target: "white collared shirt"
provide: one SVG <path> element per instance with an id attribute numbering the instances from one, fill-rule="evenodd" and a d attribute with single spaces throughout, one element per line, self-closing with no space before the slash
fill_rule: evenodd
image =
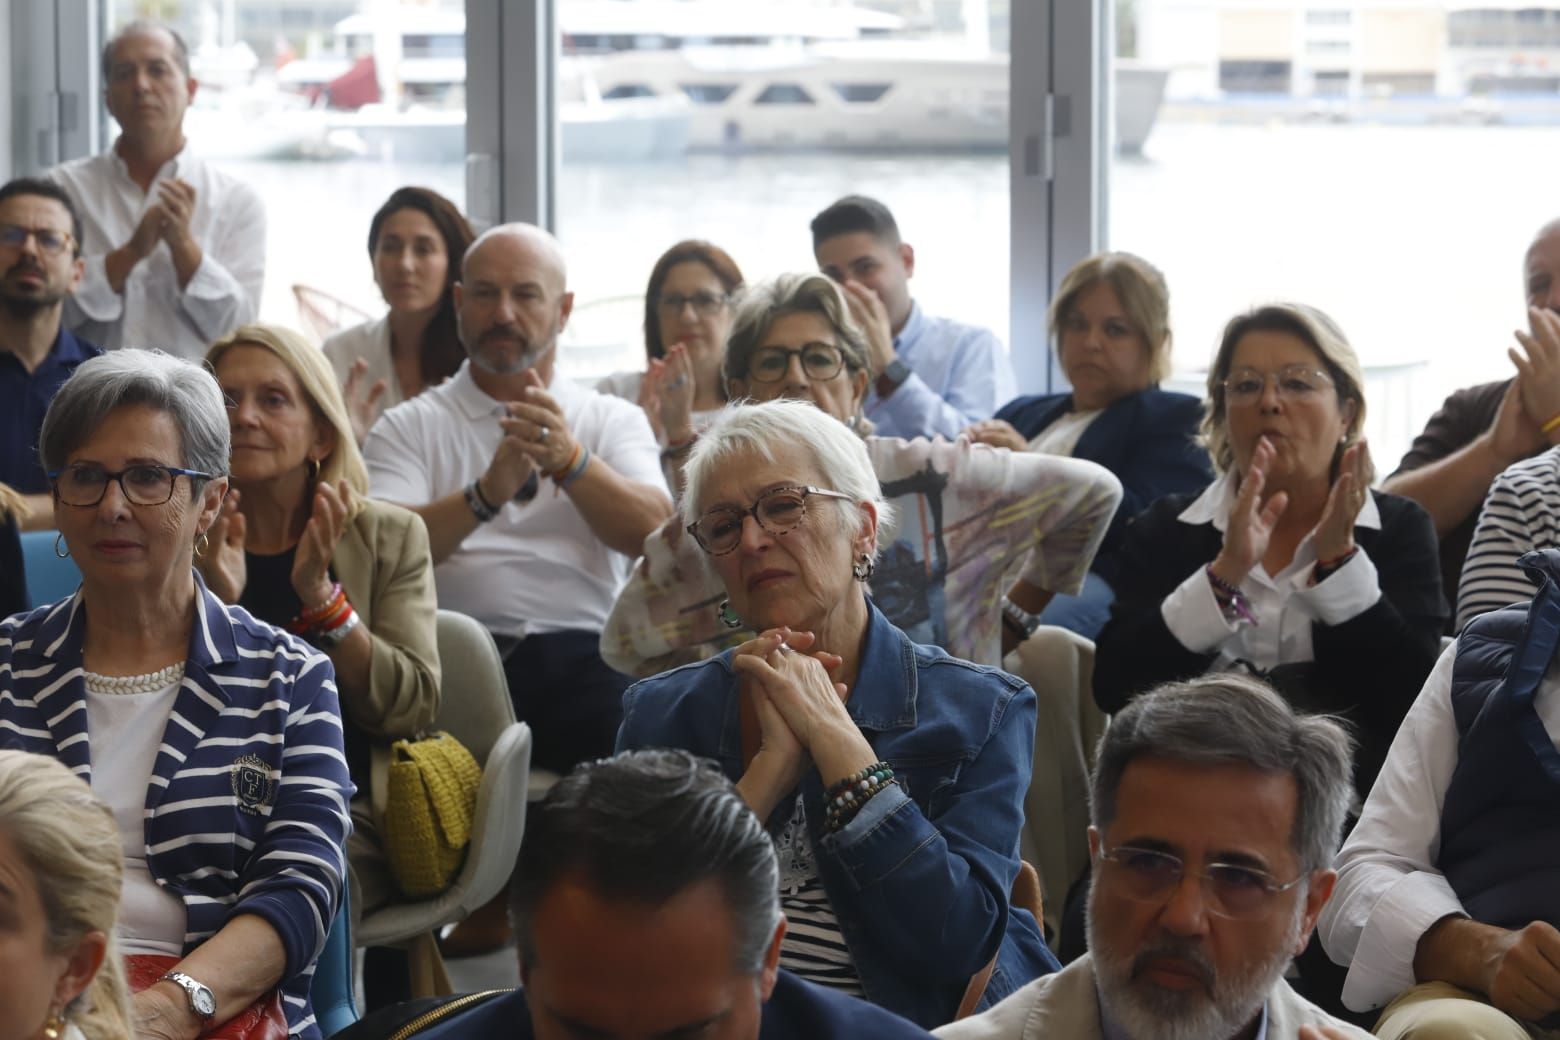
<path id="1" fill-rule="evenodd" d="M 1300 542 L 1289 565 L 1272 577 L 1259 562 L 1239 585 L 1257 624 L 1241 619 L 1232 622 L 1223 615 L 1202 563 L 1162 602 L 1161 613 L 1170 632 L 1191 652 L 1219 655 L 1212 668 L 1227 668 L 1242 660 L 1264 671 L 1281 664 L 1313 661 L 1312 624 L 1338 625 L 1370 609 L 1381 596 L 1376 568 L 1363 549 L 1319 584 L 1310 585 L 1312 569 L 1317 560 L 1313 530 Z M 1234 473 L 1225 473 L 1177 517 L 1182 522 L 1195 525 L 1209 523 L 1223 533 L 1238 494 Z M 1355 526 L 1380 530 L 1380 515 L 1373 496 L 1368 494 L 1356 517 Z"/>
<path id="2" fill-rule="evenodd" d="M 1419 941 L 1430 926 L 1449 915 L 1466 913 L 1450 884 L 1435 864 L 1439 857 L 1443 804 L 1459 759 L 1459 736 L 1450 693 L 1457 646 L 1445 649 L 1398 731 L 1357 824 L 1334 864 L 1339 873 L 1335 889 L 1318 922 L 1318 935 L 1332 960 L 1350 966 L 1342 993 L 1343 1004 L 1358 1012 L 1379 1008 L 1417 982 L 1412 966 Z M 1560 748 L 1560 662 L 1553 662 L 1535 692 L 1534 708 L 1551 740 Z"/>
<path id="3" fill-rule="evenodd" d="M 570 630 L 601 631 L 634 561 L 599 542 L 567 494 L 543 477 L 536 497 L 528 503 L 505 502 L 495 520 L 480 525 L 435 570 L 439 605 L 475 617 L 494 633 L 521 638 L 535 632 Z M 504 434 L 499 424 L 505 404 L 487 395 L 472 379 L 469 360 L 451 379 L 386 412 L 373 427 L 363 446 L 373 497 L 415 508 L 458 492 L 486 470 Z M 580 387 L 556 374 L 548 390 L 562 409 L 574 438 L 624 478 L 664 489 L 658 447 L 642 409 L 629 402 Z"/>
<path id="4" fill-rule="evenodd" d="M 114 150 L 62 164 L 45 174 L 69 193 L 83 224 L 84 278 L 66 304 L 65 323 L 81 337 L 108 350 L 123 347 L 157 348 L 190 360 L 200 360 L 212 342 L 257 317 L 263 284 L 266 249 L 266 215 L 259 195 L 249 186 L 192 155 L 188 146 L 158 171 L 150 192 L 144 192 L 130 177 L 125 163 Z M 104 255 L 128 243 L 148 206 L 157 201 L 156 181 L 176 178 L 189 182 L 197 194 L 190 227 L 204 254 L 200 266 L 181 290 L 170 249 L 162 240 L 127 276 L 122 295 L 109 287 Z"/>

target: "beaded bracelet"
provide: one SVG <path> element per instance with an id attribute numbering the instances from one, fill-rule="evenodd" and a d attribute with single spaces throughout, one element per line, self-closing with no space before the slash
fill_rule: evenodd
<path id="1" fill-rule="evenodd" d="M 288 625 L 289 630 L 296 634 L 303 635 L 321 626 L 324 622 L 335 619 L 345 609 L 351 609 L 340 583 L 334 583 L 330 597 L 325 602 L 314 607 L 304 608 Z"/>
<path id="2" fill-rule="evenodd" d="M 825 802 L 825 828 L 831 832 L 837 832 L 847 825 L 870 799 L 893 783 L 894 777 L 893 769 L 887 762 L 879 761 L 838 782 L 830 787 Z"/>
<path id="3" fill-rule="evenodd" d="M 1224 580 L 1217 575 L 1210 564 L 1205 569 L 1205 573 L 1222 610 L 1227 614 L 1231 611 L 1254 626 L 1258 626 L 1258 620 L 1250 609 L 1248 601 L 1238 587 Z"/>

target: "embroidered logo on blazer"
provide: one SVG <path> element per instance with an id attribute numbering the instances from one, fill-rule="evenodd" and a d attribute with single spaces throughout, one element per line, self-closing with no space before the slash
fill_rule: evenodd
<path id="1" fill-rule="evenodd" d="M 256 755 L 250 754 L 235 760 L 231 770 L 231 785 L 241 811 L 257 816 L 262 815 L 262 808 L 273 805 L 278 786 L 265 761 Z"/>

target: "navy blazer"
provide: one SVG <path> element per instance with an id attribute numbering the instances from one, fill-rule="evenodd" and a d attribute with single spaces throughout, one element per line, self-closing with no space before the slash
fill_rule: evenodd
<path id="1" fill-rule="evenodd" d="M 1071 456 L 1099 464 L 1117 476 L 1123 487 L 1123 498 L 1090 569 L 1114 585 L 1117 569 L 1117 555 L 1127 523 L 1158 499 L 1168 494 L 1200 491 L 1213 481 L 1213 473 L 1208 453 L 1195 438 L 1204 407 L 1197 397 L 1151 387 L 1113 402 L 1081 435 Z M 1002 407 L 994 417 L 1008 422 L 1028 440 L 1035 437 L 1072 407 L 1071 393 L 1019 397 Z"/>

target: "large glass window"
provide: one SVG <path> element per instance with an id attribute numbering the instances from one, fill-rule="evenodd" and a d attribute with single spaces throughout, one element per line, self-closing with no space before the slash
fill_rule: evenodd
<path id="1" fill-rule="evenodd" d="M 411 184 L 430 187 L 465 207 L 465 18 L 462 0 L 399 4 L 362 0 L 228 0 L 220 4 L 190 0 L 111 0 L 105 12 L 105 36 L 134 18 L 151 17 L 175 26 L 187 41 L 198 89 L 184 126 L 191 149 L 256 188 L 266 203 L 268 223 L 267 264 L 261 319 L 294 325 L 315 336 L 383 312 L 384 304 L 373 281 L 366 243 L 371 216 L 395 188 Z M 106 148 L 118 130 L 106 119 Z"/>
<path id="2" fill-rule="evenodd" d="M 686 0 L 682 2 L 554 0 L 561 43 L 558 98 L 561 169 L 557 184 L 557 227 L 574 262 L 569 276 L 577 297 L 564 364 L 581 377 L 644 368 L 643 295 L 653 263 L 673 242 L 706 238 L 730 252 L 750 282 L 782 272 L 816 270 L 808 224 L 814 215 L 841 195 L 862 192 L 888 204 L 916 255 L 911 291 L 926 310 L 993 328 L 1006 342 L 1009 327 L 1008 4 L 1000 0 L 957 4 L 886 0 L 865 4 L 811 0 Z"/>
<path id="3" fill-rule="evenodd" d="M 1506 349 L 1526 321 L 1521 265 L 1532 234 L 1555 213 L 1552 169 L 1539 156 L 1560 155 L 1560 95 L 1552 57 L 1544 60 L 1535 33 L 1560 32 L 1560 3 L 1514 0 L 1508 9 L 1487 3 L 1404 4 L 1382 0 L 1247 3 L 1243 0 L 1114 0 L 1118 89 L 1126 73 L 1161 87 L 1158 92 L 1116 90 L 1117 126 L 1135 121 L 1148 127 L 1138 155 L 1117 157 L 1110 167 L 1108 245 L 1142 254 L 1164 270 L 1171 286 L 1178 376 L 1192 388 L 1208 364 L 1224 320 L 1253 303 L 1278 297 L 1320 305 L 1339 321 L 1367 366 L 1371 434 L 1379 467 L 1388 472 L 1433 409 L 1451 389 L 1511 375 Z"/>

